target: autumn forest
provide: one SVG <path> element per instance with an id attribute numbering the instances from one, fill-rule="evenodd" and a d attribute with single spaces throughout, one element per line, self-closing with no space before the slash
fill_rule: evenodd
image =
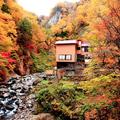
<path id="1" fill-rule="evenodd" d="M 73 3 L 68 2 L 58 3 L 52 10 L 50 16 L 37 16 L 33 13 L 27 11 L 23 8 L 14 0 L 0 0 L 0 120 L 8 119 L 11 120 L 119 120 L 120 116 L 120 0 L 80 0 L 79 2 Z M 57 65 L 55 58 L 56 50 L 55 42 L 64 40 L 79 40 L 83 42 L 89 42 L 90 46 L 89 51 L 92 55 L 92 59 L 90 60 L 89 64 L 81 67 L 76 76 L 64 76 L 59 80 L 55 77 L 46 77 L 47 71 L 52 71 Z M 21 110 L 19 106 L 16 110 L 17 112 L 9 117 L 9 113 L 13 112 L 15 105 L 13 105 L 17 99 L 20 107 L 20 103 L 24 106 Z M 25 92 L 25 95 L 15 95 L 19 88 Z M 18 85 L 18 88 L 13 89 L 13 87 Z M 19 101 L 24 101 L 25 105 Z M 12 92 L 7 92 L 7 96 L 5 90 Z M 12 98 L 12 102 L 8 101 Z M 6 103 L 2 102 L 6 100 Z"/>

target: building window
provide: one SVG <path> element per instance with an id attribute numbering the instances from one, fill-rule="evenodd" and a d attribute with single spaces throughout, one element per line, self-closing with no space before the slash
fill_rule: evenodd
<path id="1" fill-rule="evenodd" d="M 71 60 L 72 59 L 72 55 L 66 55 L 66 60 Z"/>
<path id="2" fill-rule="evenodd" d="M 80 50 L 80 47 L 77 47 L 77 50 Z"/>
<path id="3" fill-rule="evenodd" d="M 85 58 L 84 59 L 84 55 L 78 54 L 77 55 L 77 62 L 84 62 Z"/>
<path id="4" fill-rule="evenodd" d="M 72 60 L 72 55 L 68 54 L 69 55 L 59 55 L 59 60 Z"/>
<path id="5" fill-rule="evenodd" d="M 88 46 L 84 46 L 83 48 L 82 46 L 82 51 L 84 52 L 88 52 Z"/>
<path id="6" fill-rule="evenodd" d="M 65 55 L 59 55 L 59 60 L 65 60 Z"/>

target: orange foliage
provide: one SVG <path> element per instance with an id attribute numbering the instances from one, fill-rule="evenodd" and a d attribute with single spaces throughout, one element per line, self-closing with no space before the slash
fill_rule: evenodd
<path id="1" fill-rule="evenodd" d="M 19 44 L 17 44 L 17 41 L 19 36 L 19 32 L 20 32 L 18 28 L 18 24 L 21 19 L 27 18 L 30 22 L 32 26 L 32 36 L 30 41 L 28 45 L 28 42 L 23 50 L 26 51 L 27 55 L 31 55 L 30 54 L 29 52 L 33 52 L 37 51 L 37 49 L 42 40 L 44 40 L 44 35 L 38 23 L 37 18 L 36 16 L 31 13 L 26 11 L 21 7 L 13 0 L 9 0 L 5 1 L 4 0 L 0 0 L 0 7 L 2 7 L 4 3 L 6 5 L 10 12 L 8 14 L 6 11 L 2 10 L 0 12 L 0 47 L 0 68 L 3 68 L 4 66 L 4 74 L 5 72 L 5 71 L 9 73 L 9 71 L 13 71 L 14 67 L 15 69 L 15 64 L 21 63 L 22 59 L 20 58 L 22 54 L 18 55 L 18 53 L 23 53 L 23 52 Z M 14 51 L 15 55 L 14 58 L 19 60 L 14 60 L 11 56 Z M 23 37 L 26 39 L 29 37 L 27 35 Z M 23 56 L 26 58 L 28 58 L 28 56 Z M 3 73 L 2 70 L 1 73 Z M 8 55 L 9 53 L 9 57 Z M 24 63 L 23 65 L 25 65 Z M 19 52 L 20 51 L 22 52 Z M 6 77 L 5 78 L 6 80 Z"/>

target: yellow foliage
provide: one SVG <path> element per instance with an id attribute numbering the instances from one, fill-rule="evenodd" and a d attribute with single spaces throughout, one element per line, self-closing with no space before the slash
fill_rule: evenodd
<path id="1" fill-rule="evenodd" d="M 7 3 L 11 10 L 11 14 L 17 24 L 21 19 L 27 18 L 28 20 L 29 18 L 30 23 L 31 21 L 32 27 L 32 42 L 37 45 L 39 45 L 37 44 L 44 40 L 44 35 L 42 30 L 39 24 L 38 25 L 38 20 L 36 19 L 38 19 L 36 15 L 35 17 L 35 15 L 31 13 L 26 11 L 21 7 L 14 1 L 12 0 L 8 0 Z"/>
<path id="2" fill-rule="evenodd" d="M 8 15 L 10 14 L 0 12 L 0 32 L 1 30 L 0 35 L 0 47 L 1 45 L 0 50 L 8 51 L 14 49 L 12 48 L 15 43 L 17 34 L 16 30 L 16 26 L 14 21 L 12 17 L 10 16 L 12 15 Z"/>
<path id="3" fill-rule="evenodd" d="M 102 76 L 89 80 L 91 81 L 83 81 L 79 83 L 79 87 L 89 92 L 96 88 L 100 87 L 102 84 L 107 83 L 108 83 L 114 80 L 111 76 L 113 75 L 111 74 L 107 76 L 100 75 Z"/>
<path id="4" fill-rule="evenodd" d="M 45 39 L 44 41 L 45 36 L 42 30 L 38 24 L 39 23 L 34 23 L 33 21 L 32 26 L 33 30 L 32 31 L 33 36 L 32 37 L 33 42 L 37 45 L 42 42 L 45 41 Z"/>
<path id="5" fill-rule="evenodd" d="M 4 2 L 4 0 L 0 0 L 0 8 Z"/>

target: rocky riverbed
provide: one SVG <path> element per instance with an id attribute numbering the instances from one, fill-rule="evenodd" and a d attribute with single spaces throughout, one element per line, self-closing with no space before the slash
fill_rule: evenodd
<path id="1" fill-rule="evenodd" d="M 43 79 L 44 75 L 42 74 L 36 73 L 38 74 L 28 75 L 27 75 L 23 77 L 18 76 L 18 77 L 11 77 L 7 83 L 8 84 L 0 85 L 0 120 L 5 120 L 3 119 L 12 120 L 29 120 L 30 115 L 32 111 L 32 107 L 35 101 L 35 95 L 33 94 L 29 94 L 31 89 L 32 89 L 34 85 L 36 85 L 39 81 Z"/>

